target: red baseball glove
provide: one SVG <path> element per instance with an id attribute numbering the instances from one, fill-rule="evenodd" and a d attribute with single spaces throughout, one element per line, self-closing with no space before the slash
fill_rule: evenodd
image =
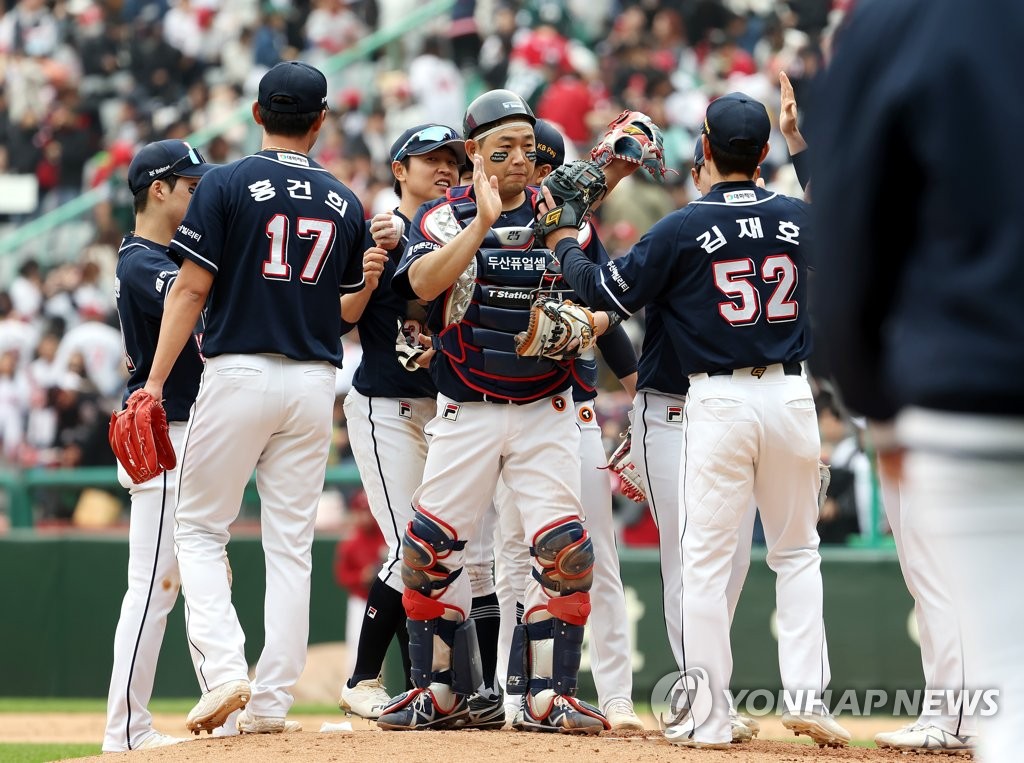
<path id="1" fill-rule="evenodd" d="M 108 433 L 108 438 L 113 452 L 135 484 L 143 483 L 176 466 L 176 458 L 170 438 L 166 413 L 161 402 L 142 389 L 138 389 L 129 396 L 124 411 L 112 413 Z"/>

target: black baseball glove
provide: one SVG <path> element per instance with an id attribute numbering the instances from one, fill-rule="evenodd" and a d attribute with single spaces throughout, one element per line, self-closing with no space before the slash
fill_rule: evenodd
<path id="1" fill-rule="evenodd" d="M 536 243 L 543 246 L 546 235 L 559 228 L 580 229 L 589 217 L 592 207 L 606 195 L 607 189 L 606 179 L 603 170 L 592 161 L 580 159 L 558 167 L 543 179 L 541 186 L 548 189 L 556 206 L 537 219 L 534 228 Z M 543 200 L 543 195 L 537 195 L 538 203 Z"/>

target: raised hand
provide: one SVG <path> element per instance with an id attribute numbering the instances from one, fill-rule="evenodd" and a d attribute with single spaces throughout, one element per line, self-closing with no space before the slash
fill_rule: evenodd
<path id="1" fill-rule="evenodd" d="M 488 177 L 484 169 L 484 162 L 482 156 L 478 154 L 473 156 L 473 183 L 477 206 L 477 217 L 489 227 L 497 221 L 502 211 L 502 201 L 499 193 L 497 176 Z"/>

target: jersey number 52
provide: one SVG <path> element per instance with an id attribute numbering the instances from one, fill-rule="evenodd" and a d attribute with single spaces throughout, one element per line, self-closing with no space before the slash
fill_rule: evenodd
<path id="1" fill-rule="evenodd" d="M 798 270 L 791 258 L 784 253 L 765 257 L 759 270 L 751 258 L 713 262 L 714 285 L 730 299 L 719 303 L 718 307 L 720 315 L 731 325 L 737 326 L 754 324 L 758 321 L 762 312 L 760 292 L 755 283 L 759 276 L 761 281 L 776 284 L 766 302 L 764 310 L 766 320 L 771 323 L 793 321 L 798 317 L 799 305 L 793 298 L 798 281 Z"/>

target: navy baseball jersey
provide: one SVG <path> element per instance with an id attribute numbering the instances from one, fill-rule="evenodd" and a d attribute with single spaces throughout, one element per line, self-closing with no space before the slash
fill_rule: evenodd
<path id="1" fill-rule="evenodd" d="M 339 294 L 362 289 L 364 214 L 358 198 L 328 171 L 300 153 L 267 150 L 208 171 L 198 185 L 187 212 L 170 245 L 174 251 L 215 275 L 209 299 L 203 350 L 207 357 L 230 353 L 277 353 L 299 361 L 326 361 L 340 367 L 342 359 Z"/>
<path id="2" fill-rule="evenodd" d="M 425 319 L 426 310 L 413 300 L 408 300 L 391 290 L 391 282 L 403 253 L 407 246 L 410 221 L 396 209 L 395 212 L 406 224 L 400 244 L 390 251 L 377 287 L 373 292 L 357 324 L 362 353 L 362 358 L 353 378 L 353 386 L 366 397 L 403 397 L 407 398 L 436 397 L 437 391 L 428 369 L 424 368 L 409 372 L 399 361 L 396 355 L 396 342 L 399 330 L 418 333 L 426 328 L 421 322 Z M 366 223 L 363 250 L 375 245 Z M 352 326 L 343 322 L 343 334 Z"/>
<path id="3" fill-rule="evenodd" d="M 638 367 L 637 389 L 650 389 L 668 395 L 685 396 L 689 388 L 689 380 L 664 323 L 660 305 L 652 304 L 645 309 L 644 337 Z"/>
<path id="4" fill-rule="evenodd" d="M 533 247 L 532 226 L 534 221 L 533 200 L 537 188 L 527 188 L 527 199 L 520 207 L 502 213 L 475 259 L 475 285 L 463 295 L 455 285 L 429 303 L 426 321 L 439 351 L 429 367 L 439 391 L 452 399 L 468 402 L 490 399 L 530 402 L 573 385 L 592 398 L 598 372 L 595 362 L 559 363 L 543 358 L 517 358 L 512 340 L 517 330 L 526 330 L 529 308 L 552 257 L 550 250 Z M 443 246 L 438 230 L 452 237 L 476 214 L 472 188 L 452 188 L 445 197 L 422 205 L 411 227 L 409 243 L 392 282 L 397 293 L 410 298 L 414 296 L 408 281 L 408 268 L 420 257 Z M 592 231 L 580 245 L 591 262 L 607 262 L 608 255 Z M 470 309 L 465 318 L 454 322 L 462 325 L 461 331 L 452 331 L 444 313 L 464 298 Z M 558 297 L 579 301 L 562 282 Z"/>
<path id="5" fill-rule="evenodd" d="M 808 256 L 812 245 L 808 203 L 758 188 L 752 180 L 717 183 L 707 195 L 664 217 L 623 257 L 601 266 L 592 265 L 567 239 L 556 246 L 566 279 L 588 305 L 631 314 L 650 302 L 656 303 L 684 375 L 805 360 L 811 352 L 811 336 L 806 304 Z M 654 356 L 655 367 L 663 365 Z"/>
<path id="6" fill-rule="evenodd" d="M 165 298 L 178 273 L 179 265 L 164 246 L 131 234 L 122 240 L 115 272 L 115 299 L 123 336 L 129 379 L 122 404 L 132 392 L 144 386 L 149 374 L 157 345 Z M 202 316 L 192 340 L 186 344 L 168 376 L 163 388 L 164 404 L 168 421 L 187 421 L 198 391 L 203 364 L 200 348 L 202 333 Z"/>

